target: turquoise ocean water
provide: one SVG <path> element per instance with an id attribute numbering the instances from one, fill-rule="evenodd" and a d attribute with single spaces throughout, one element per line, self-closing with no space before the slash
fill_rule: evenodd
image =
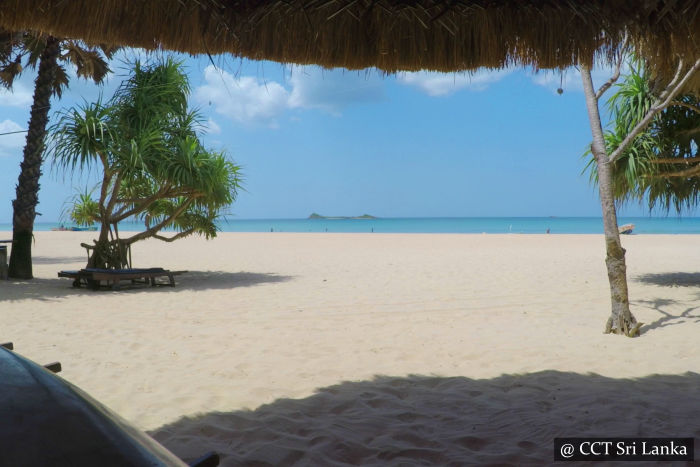
<path id="1" fill-rule="evenodd" d="M 306 232 L 411 233 L 515 233 L 538 234 L 544 233 L 549 229 L 552 234 L 602 234 L 602 219 L 593 217 L 470 217 L 468 218 L 391 218 L 369 219 L 240 219 L 230 218 L 219 225 L 224 232 Z M 700 218 L 692 217 L 681 218 L 673 217 L 625 217 L 619 219 L 620 225 L 630 223 L 635 224 L 634 234 L 700 234 Z M 134 223 L 124 223 L 119 225 L 122 230 L 142 230 L 142 224 Z M 35 230 L 45 231 L 58 226 L 58 223 L 36 223 Z M 11 224 L 0 223 L 0 231 L 11 231 Z"/>

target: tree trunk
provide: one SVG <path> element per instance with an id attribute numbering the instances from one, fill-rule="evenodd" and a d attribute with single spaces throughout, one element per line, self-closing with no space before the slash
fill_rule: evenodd
<path id="1" fill-rule="evenodd" d="M 596 94 L 594 90 L 589 67 L 581 64 L 581 73 L 591 129 L 593 138 L 591 148 L 598 168 L 598 181 L 604 228 L 604 235 L 606 246 L 606 263 L 610 287 L 612 310 L 605 327 L 605 333 L 623 334 L 629 337 L 637 336 L 642 323 L 638 323 L 630 311 L 627 285 L 625 255 L 625 250 L 621 244 L 614 201 L 612 169 L 606 149 Z"/>
<path id="2" fill-rule="evenodd" d="M 46 46 L 40 57 L 38 73 L 36 80 L 33 101 L 28 128 L 28 132 L 23 154 L 23 160 L 16 190 L 16 198 L 13 202 L 13 240 L 9 266 L 9 278 L 28 279 L 33 278 L 31 251 L 33 236 L 33 229 L 38 201 L 39 181 L 41 173 L 42 156 L 54 79 L 57 66 L 57 59 L 59 52 L 59 41 L 50 35 L 46 42 Z"/>
<path id="3" fill-rule="evenodd" d="M 87 267 L 92 268 L 121 269 L 129 266 L 128 255 L 129 257 L 130 244 L 125 240 L 120 239 L 117 232 L 113 239 L 111 237 L 110 224 L 102 223 L 99 238 L 94 241 L 94 247 L 92 247 L 92 253 L 89 257 Z"/>
<path id="4" fill-rule="evenodd" d="M 109 225 L 103 222 L 101 225 L 100 234 L 97 241 L 95 241 L 95 245 L 89 258 L 87 266 L 89 268 L 109 268 L 110 245 L 109 232 L 110 234 Z"/>

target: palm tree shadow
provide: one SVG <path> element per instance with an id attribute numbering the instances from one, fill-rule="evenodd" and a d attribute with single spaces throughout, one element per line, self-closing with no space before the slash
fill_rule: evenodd
<path id="1" fill-rule="evenodd" d="M 262 273 L 242 271 L 238 272 L 214 271 L 190 271 L 176 278 L 177 284 L 175 289 L 184 290 L 225 289 L 256 286 L 263 284 L 269 284 L 285 282 L 293 279 L 293 276 L 280 275 L 273 273 Z"/>
<path id="2" fill-rule="evenodd" d="M 700 287 L 700 272 L 693 273 L 683 272 L 675 272 L 673 273 L 666 273 L 644 274 L 636 277 L 635 280 L 645 284 L 672 287 Z"/>
<path id="3" fill-rule="evenodd" d="M 651 330 L 665 327 L 673 325 L 680 325 L 685 323 L 689 320 L 694 320 L 693 323 L 700 323 L 700 312 L 694 313 L 700 306 L 690 307 L 687 308 L 679 314 L 673 314 L 663 309 L 664 307 L 668 307 L 678 304 L 675 300 L 659 298 L 654 300 L 638 300 L 633 303 L 651 309 L 659 313 L 661 317 L 643 327 L 644 332 Z"/>
<path id="4" fill-rule="evenodd" d="M 29 299 L 43 301 L 50 301 L 71 296 L 100 293 L 159 293 L 175 293 L 184 290 L 230 289 L 241 287 L 250 287 L 265 284 L 272 284 L 290 281 L 294 277 L 270 273 L 211 271 L 188 271 L 187 273 L 176 276 L 176 287 L 153 287 L 143 284 L 125 284 L 118 292 L 102 286 L 98 291 L 83 287 L 79 288 L 72 287 L 72 281 L 68 279 L 57 278 L 53 279 L 37 278 L 25 281 L 17 280 L 0 281 L 0 302 L 9 302 Z"/>
<path id="5" fill-rule="evenodd" d="M 681 375 L 654 375 L 636 379 L 620 379 L 555 371 L 518 375 L 504 375 L 491 379 L 472 379 L 464 377 L 378 376 L 371 380 L 344 383 L 320 389 L 315 395 L 301 399 L 281 399 L 253 410 L 215 412 L 184 418 L 154 430 L 151 435 L 187 462 L 206 450 L 219 451 L 224 466 L 349 465 L 547 465 L 553 462 L 553 441 L 554 437 L 633 436 L 694 436 L 697 450 L 700 436 L 700 425 L 688 421 L 700 419 L 700 375 L 696 373 Z"/>
<path id="6" fill-rule="evenodd" d="M 87 258 L 84 254 L 83 256 L 61 257 L 56 257 L 32 256 L 32 264 L 59 264 L 63 265 L 73 263 L 87 263 Z"/>
<path id="7" fill-rule="evenodd" d="M 51 301 L 75 294 L 70 288 L 70 283 L 64 280 L 57 279 L 51 279 L 35 278 L 31 280 L 17 280 L 11 279 L 0 281 L 0 302 L 11 302 L 23 300 Z"/>

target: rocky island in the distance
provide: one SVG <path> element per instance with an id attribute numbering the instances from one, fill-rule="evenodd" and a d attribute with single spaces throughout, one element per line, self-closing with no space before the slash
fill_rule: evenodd
<path id="1" fill-rule="evenodd" d="M 318 219 L 331 220 L 354 219 L 377 219 L 376 217 L 368 214 L 364 214 L 360 216 L 354 216 L 350 217 L 346 216 L 324 216 L 317 213 L 312 213 L 307 219 Z"/>

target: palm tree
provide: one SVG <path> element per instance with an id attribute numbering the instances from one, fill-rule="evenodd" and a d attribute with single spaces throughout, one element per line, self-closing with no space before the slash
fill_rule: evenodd
<path id="1" fill-rule="evenodd" d="M 207 151 L 196 136 L 200 118 L 196 112 L 188 110 L 187 102 L 190 88 L 180 63 L 169 59 L 161 64 L 143 67 L 136 61 L 132 76 L 124 82 L 108 102 L 87 103 L 61 112 L 59 120 L 50 129 L 49 152 L 57 165 L 65 170 L 89 169 L 94 165 L 101 166 L 103 177 L 96 200 L 88 189 L 78 197 L 70 213 L 71 218 L 83 224 L 101 223 L 100 235 L 93 245 L 82 244 L 91 251 L 88 267 L 121 268 L 128 264 L 127 253 L 132 243 L 149 237 L 169 242 L 196 233 L 209 238 L 216 235 L 216 222 L 223 210 L 234 201 L 240 184 L 239 168 L 227 159 L 223 153 Z M 118 223 L 130 218 L 144 220 L 145 230 L 128 238 L 119 238 Z M 160 230 L 170 227 L 179 232 L 171 236 L 160 235 Z"/>
<path id="2" fill-rule="evenodd" d="M 31 248 L 41 172 L 42 160 L 51 96 L 55 95 L 60 98 L 62 91 L 68 84 L 68 77 L 63 62 L 75 66 L 78 77 L 89 78 L 100 84 L 110 70 L 104 57 L 110 59 L 116 49 L 104 46 L 98 47 L 89 47 L 78 41 L 59 38 L 50 35 L 27 32 L 16 32 L 0 31 L 0 83 L 10 89 L 15 78 L 27 68 L 38 68 L 26 142 L 23 153 L 23 159 L 16 189 L 16 198 L 13 202 L 13 240 L 9 268 L 9 277 L 30 280 L 33 276 L 32 269 Z"/>

